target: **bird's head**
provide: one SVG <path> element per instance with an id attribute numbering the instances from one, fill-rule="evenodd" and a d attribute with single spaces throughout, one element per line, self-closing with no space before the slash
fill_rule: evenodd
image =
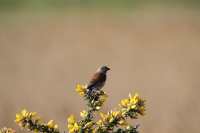
<path id="1" fill-rule="evenodd" d="M 99 67 L 97 71 L 102 73 L 106 73 L 109 69 L 110 71 L 110 68 L 104 65 L 105 66 L 101 66 L 100 69 Z"/>

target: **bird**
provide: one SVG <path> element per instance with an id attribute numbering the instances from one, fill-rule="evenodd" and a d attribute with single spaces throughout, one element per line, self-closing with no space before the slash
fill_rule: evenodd
<path id="1" fill-rule="evenodd" d="M 87 86 L 88 93 L 90 96 L 91 92 L 102 89 L 105 84 L 107 77 L 107 71 L 108 71 L 111 69 L 105 65 L 104 65 L 100 67 L 99 67 L 95 73 L 94 73 L 89 82 Z"/>

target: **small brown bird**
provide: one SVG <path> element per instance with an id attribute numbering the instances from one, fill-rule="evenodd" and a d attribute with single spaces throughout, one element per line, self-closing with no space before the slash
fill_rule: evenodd
<path id="1" fill-rule="evenodd" d="M 107 78 L 106 74 L 109 69 L 110 71 L 110 68 L 106 66 L 100 66 L 102 67 L 98 68 L 94 75 L 92 77 L 88 85 L 87 84 L 88 93 L 89 95 L 92 91 L 96 90 L 100 90 L 105 84 L 106 78 Z"/>

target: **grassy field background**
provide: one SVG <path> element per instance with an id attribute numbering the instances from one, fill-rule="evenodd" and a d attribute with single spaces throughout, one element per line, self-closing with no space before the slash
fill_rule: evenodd
<path id="1" fill-rule="evenodd" d="M 84 109 L 85 102 L 75 93 L 74 88 L 77 83 L 86 83 L 95 70 L 102 64 L 108 64 L 111 68 L 105 90 L 109 94 L 109 98 L 103 109 L 105 111 L 116 107 L 121 99 L 127 96 L 129 92 L 139 92 L 147 101 L 147 115 L 139 120 L 141 133 L 186 133 L 190 132 L 195 133 L 200 133 L 199 125 L 200 121 L 199 115 L 200 111 L 199 97 L 200 87 L 200 21 L 200 13 L 198 9 L 198 1 L 189 4 L 185 1 L 175 3 L 163 4 L 146 4 L 139 2 L 137 6 L 127 2 L 121 4 L 110 4 L 103 3 L 102 6 L 93 4 L 88 0 L 89 4 L 82 6 L 79 1 L 70 7 L 62 6 L 64 1 L 57 2 L 57 8 L 54 0 L 45 2 L 52 2 L 50 5 L 34 2 L 34 4 L 23 2 L 1 0 L 0 23 L 0 113 L 0 127 L 6 126 L 19 129 L 14 123 L 15 113 L 26 107 L 28 110 L 38 112 L 44 120 L 54 119 L 60 126 L 63 131 L 65 127 L 66 117 L 73 113 L 78 116 L 80 111 Z"/>

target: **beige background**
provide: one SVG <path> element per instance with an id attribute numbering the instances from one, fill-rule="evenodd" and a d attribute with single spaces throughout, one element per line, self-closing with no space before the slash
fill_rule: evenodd
<path id="1" fill-rule="evenodd" d="M 0 124 L 2 128 L 4 125 L 19 129 L 14 123 L 15 113 L 25 108 L 31 111 L 36 111 L 42 116 L 45 121 L 52 119 L 56 120 L 59 124 L 62 130 L 65 128 L 66 117 L 71 114 L 79 115 L 79 111 L 84 110 L 84 103 L 74 90 L 76 83 L 86 83 L 95 70 L 102 64 L 108 64 L 112 69 L 109 74 L 109 77 L 105 89 L 110 96 L 103 109 L 105 111 L 117 106 L 120 99 L 127 97 L 129 92 L 139 92 L 147 101 L 147 115 L 139 120 L 141 133 L 199 133 L 200 114 L 199 94 L 200 90 L 200 19 L 200 15 L 198 11 L 176 9 L 145 9 L 141 8 L 129 13 L 95 12 L 89 10 L 82 13 L 78 12 L 72 13 L 50 13 L 46 14 L 28 13 L 10 13 L 1 16 L 0 31 Z"/>

